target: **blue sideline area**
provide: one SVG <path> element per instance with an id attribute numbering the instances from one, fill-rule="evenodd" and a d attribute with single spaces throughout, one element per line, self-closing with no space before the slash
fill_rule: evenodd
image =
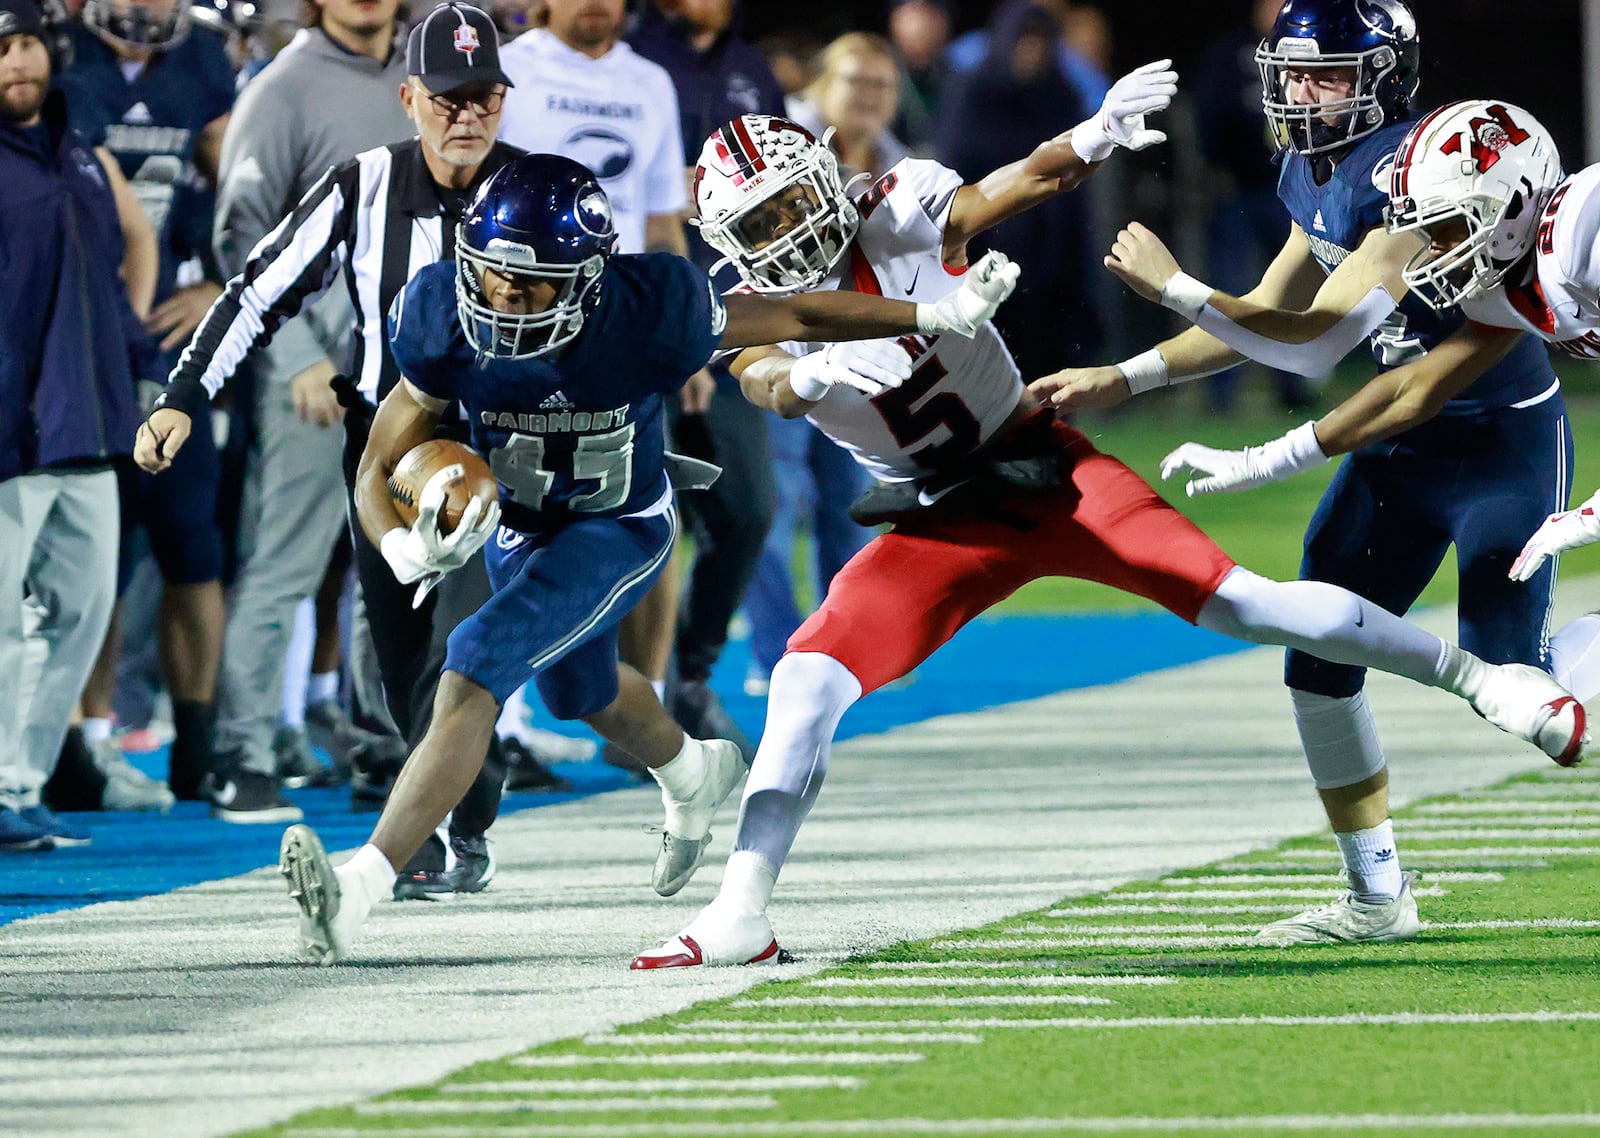
<path id="1" fill-rule="evenodd" d="M 974 622 L 915 673 L 912 682 L 876 693 L 848 712 L 841 725 L 840 738 L 874 733 L 939 715 L 971 711 L 1067 690 L 1115 682 L 1139 674 L 1241 650 L 1249 646 L 1194 628 L 1165 613 L 1119 615 L 990 618 Z M 73 815 L 93 830 L 92 845 L 45 852 L 0 854 L 0 925 L 47 912 L 150 895 L 242 873 L 275 862 L 281 825 L 246 826 L 211 820 L 203 804 L 181 803 L 165 816 L 126 813 Z M 365 840 L 377 815 L 351 813 L 344 789 L 288 791 L 331 850 L 349 848 Z M 626 787 L 653 798 L 656 791 L 597 761 L 559 765 L 556 769 L 575 785 L 572 793 L 507 795 L 501 816 Z M 713 681 L 728 708 L 753 739 L 760 736 L 766 700 L 743 695 L 741 684 L 749 658 L 747 644 L 737 641 L 730 643 Z M 153 775 L 164 775 L 166 755 L 161 751 L 130 758 Z M 660 804 L 641 801 L 641 816 L 653 817 Z"/>

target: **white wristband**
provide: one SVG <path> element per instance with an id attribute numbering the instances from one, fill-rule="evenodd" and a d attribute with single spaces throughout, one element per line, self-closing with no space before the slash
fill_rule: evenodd
<path id="1" fill-rule="evenodd" d="M 1165 360 L 1158 348 L 1154 348 L 1114 365 L 1127 381 L 1131 394 L 1137 395 L 1149 390 L 1169 385 L 1171 381 Z"/>
<path id="2" fill-rule="evenodd" d="M 1166 282 L 1161 291 L 1160 302 L 1163 306 L 1178 313 L 1191 322 L 1196 322 L 1215 289 L 1180 270 Z"/>
<path id="3" fill-rule="evenodd" d="M 791 364 L 788 376 L 788 382 L 791 389 L 797 397 L 808 402 L 818 402 L 826 396 L 832 385 L 821 377 L 821 352 L 816 352 L 800 357 Z M 919 312 L 923 306 L 918 305 Z"/>
<path id="4" fill-rule="evenodd" d="M 1285 459 L 1292 473 L 1299 473 L 1323 464 L 1329 461 L 1329 457 L 1322 447 L 1315 433 L 1315 421 L 1309 421 L 1282 436 L 1281 441 L 1285 449 Z"/>
<path id="5" fill-rule="evenodd" d="M 1115 143 L 1102 123 L 1101 116 L 1097 113 L 1095 117 L 1077 124 L 1070 133 L 1070 142 L 1074 151 L 1083 162 L 1094 163 L 1102 161 L 1109 157 L 1115 148 Z"/>

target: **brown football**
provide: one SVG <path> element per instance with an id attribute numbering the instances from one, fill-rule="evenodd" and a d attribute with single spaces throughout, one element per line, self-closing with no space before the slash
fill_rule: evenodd
<path id="1" fill-rule="evenodd" d="M 418 503 L 423 489 L 436 474 L 446 472 L 445 503 L 440 512 L 440 529 L 444 534 L 453 531 L 469 501 L 475 496 L 491 503 L 499 496 L 497 482 L 484 458 L 468 445 L 450 439 L 434 438 L 419 444 L 404 455 L 389 478 L 388 487 L 394 506 L 406 525 L 413 524 L 418 514 Z"/>

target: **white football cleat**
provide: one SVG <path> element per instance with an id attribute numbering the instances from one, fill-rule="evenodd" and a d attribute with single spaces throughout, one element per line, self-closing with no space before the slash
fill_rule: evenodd
<path id="1" fill-rule="evenodd" d="M 1585 710 L 1581 703 L 1544 671 L 1527 664 L 1489 665 L 1489 674 L 1471 704 L 1478 713 L 1500 729 L 1533 743 L 1559 765 L 1570 768 L 1581 763 L 1588 740 Z"/>
<path id="2" fill-rule="evenodd" d="M 317 835 L 308 825 L 296 824 L 286 829 L 281 843 L 279 871 L 287 881 L 290 895 L 299 908 L 300 955 L 309 962 L 325 967 L 345 958 L 370 909 L 370 902 L 361 897 L 358 889 L 346 895 Z"/>
<path id="3" fill-rule="evenodd" d="M 682 889 L 693 876 L 710 841 L 710 824 L 715 813 L 727 799 L 748 769 L 736 744 L 726 739 L 695 741 L 702 751 L 704 772 L 700 785 L 686 800 L 675 799 L 663 786 L 662 795 L 665 812 L 665 823 L 661 847 L 652 874 L 652 886 L 660 896 L 670 896 Z"/>
<path id="4" fill-rule="evenodd" d="M 720 910 L 714 903 L 706 908 L 681 932 L 660 945 L 637 956 L 630 965 L 631 970 L 646 970 L 667 968 L 736 966 L 750 964 L 770 965 L 785 962 L 786 954 L 778 947 L 769 921 L 764 914 L 730 913 Z"/>
<path id="5" fill-rule="evenodd" d="M 1394 900 L 1382 904 L 1360 902 L 1351 891 L 1333 902 L 1267 925 L 1256 936 L 1257 940 L 1275 945 L 1343 943 L 1376 943 L 1409 939 L 1418 935 L 1420 927 L 1417 905 L 1412 890 L 1417 871 L 1403 873 L 1400 892 Z"/>

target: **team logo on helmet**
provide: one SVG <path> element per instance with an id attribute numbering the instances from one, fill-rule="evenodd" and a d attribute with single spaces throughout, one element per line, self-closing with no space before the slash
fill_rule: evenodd
<path id="1" fill-rule="evenodd" d="M 575 213 L 576 220 L 584 230 L 594 236 L 601 237 L 610 235 L 614 228 L 612 211 L 606 195 L 602 192 L 594 190 L 579 199 Z"/>
<path id="2" fill-rule="evenodd" d="M 1467 124 L 1466 129 L 1447 138 L 1440 147 L 1442 153 L 1455 154 L 1467 151 L 1479 172 L 1485 172 L 1500 161 L 1502 153 L 1509 147 L 1526 141 L 1531 135 L 1515 122 L 1502 104 L 1492 104 L 1487 109 L 1487 117 L 1474 117 Z"/>
<path id="3" fill-rule="evenodd" d="M 1372 30 L 1405 38 L 1410 38 L 1416 35 L 1415 18 L 1408 8 L 1391 0 L 1357 0 L 1356 11 L 1361 20 Z"/>

